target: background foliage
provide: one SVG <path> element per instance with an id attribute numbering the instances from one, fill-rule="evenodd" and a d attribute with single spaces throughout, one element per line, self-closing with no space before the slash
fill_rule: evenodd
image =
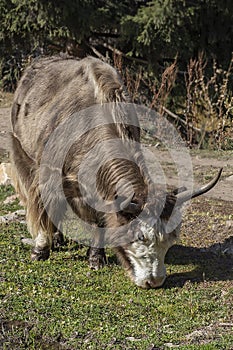
<path id="1" fill-rule="evenodd" d="M 119 0 L 67 0 L 0 0 L 0 85 L 6 91 L 14 91 L 23 68 L 33 57 L 63 52 L 80 57 L 84 57 L 89 54 L 94 55 L 115 64 L 127 81 L 127 85 L 131 87 L 135 100 L 145 103 L 150 106 L 165 106 L 177 115 L 176 122 L 190 145 L 207 146 L 215 144 L 214 148 L 232 148 L 233 141 L 231 132 L 233 116 L 232 83 L 233 19 L 233 3 L 229 0 L 193 0 Z M 204 85 L 207 89 L 198 112 L 205 110 L 204 117 L 194 115 L 195 111 L 190 109 L 190 102 L 195 100 L 194 96 L 203 95 Z M 202 85 L 190 67 L 192 61 L 202 66 Z M 214 104 L 220 97 L 222 105 L 220 121 Z M 169 75 L 172 69 L 165 71 L 176 64 L 176 74 Z M 189 125 L 199 130 L 190 134 Z M 223 144 L 221 140 L 225 139 L 228 134 L 228 141 Z M 218 134 L 218 140 L 213 140 L 214 134 Z M 225 92 L 222 97 L 220 90 Z M 161 84 L 163 93 L 161 99 Z"/>

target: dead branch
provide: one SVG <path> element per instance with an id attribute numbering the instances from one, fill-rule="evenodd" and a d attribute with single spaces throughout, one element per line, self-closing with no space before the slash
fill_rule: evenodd
<path id="1" fill-rule="evenodd" d="M 90 45 L 88 45 L 95 55 L 103 61 L 106 62 L 108 61 L 106 57 L 99 52 L 94 46 Z"/>
<path id="2" fill-rule="evenodd" d="M 143 64 L 148 64 L 148 61 L 141 59 L 133 57 L 130 57 L 128 56 L 118 49 L 117 49 L 114 47 L 106 43 L 103 43 L 102 46 L 108 49 L 116 54 L 120 55 L 125 58 L 129 60 L 137 62 Z"/>
<path id="3" fill-rule="evenodd" d="M 171 117 L 176 120 L 177 120 L 183 124 L 183 125 L 188 126 L 195 131 L 199 133 L 202 133 L 202 130 L 196 127 L 195 127 L 191 124 L 184 120 L 180 117 L 169 110 L 165 107 L 163 106 L 162 108 L 164 111 L 166 113 Z"/>

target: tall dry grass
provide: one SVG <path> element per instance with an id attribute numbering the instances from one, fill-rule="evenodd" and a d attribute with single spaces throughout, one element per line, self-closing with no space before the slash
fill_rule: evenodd
<path id="1" fill-rule="evenodd" d="M 232 57 L 227 70 L 219 69 L 215 60 L 214 60 L 212 65 L 211 74 L 207 74 L 207 62 L 205 59 L 203 54 L 200 54 L 197 60 L 190 60 L 185 77 L 186 94 L 185 105 L 185 111 L 184 115 L 187 123 L 187 126 L 192 125 L 200 129 L 201 133 L 198 143 L 198 148 L 206 146 L 211 148 L 224 149 L 233 147 L 233 102 L 232 91 L 230 86 L 233 72 L 233 55 Z M 193 141 L 193 129 L 188 127 L 187 128 L 187 140 L 191 145 Z"/>
<path id="2" fill-rule="evenodd" d="M 129 92 L 132 97 L 132 101 L 136 103 L 142 103 L 162 114 L 168 113 L 170 119 L 174 121 L 179 127 L 183 137 L 190 147 L 222 149 L 233 149 L 233 98 L 232 94 L 233 78 L 233 55 L 227 70 L 220 69 L 214 59 L 213 63 L 211 68 L 202 52 L 197 59 L 190 59 L 184 77 L 183 85 L 184 87 L 184 94 L 178 97 L 171 93 L 174 87 L 183 82 L 177 82 L 178 63 L 176 58 L 170 66 L 165 69 L 159 78 L 152 77 L 144 68 L 140 67 L 136 70 L 126 68 L 121 55 L 114 54 L 114 65 L 122 75 Z M 172 104 L 172 110 L 168 109 Z"/>

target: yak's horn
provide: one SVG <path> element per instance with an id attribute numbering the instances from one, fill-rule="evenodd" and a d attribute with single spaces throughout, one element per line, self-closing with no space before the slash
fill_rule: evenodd
<path id="1" fill-rule="evenodd" d="M 193 191 L 195 192 L 192 192 L 188 190 L 181 193 L 177 194 L 177 203 L 180 204 L 184 203 L 184 202 L 201 195 L 207 192 L 213 188 L 217 183 L 221 175 L 223 168 L 221 168 L 218 173 L 216 177 L 213 179 L 207 184 L 196 190 Z"/>
<path id="2" fill-rule="evenodd" d="M 131 203 L 131 201 L 134 195 L 134 193 L 132 194 L 127 198 L 120 197 L 121 201 L 120 206 L 120 210 L 123 210 L 128 207 Z"/>

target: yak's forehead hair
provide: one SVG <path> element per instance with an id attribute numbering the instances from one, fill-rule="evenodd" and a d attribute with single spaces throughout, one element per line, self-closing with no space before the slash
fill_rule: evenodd
<path id="1" fill-rule="evenodd" d="M 146 245 L 151 246 L 149 245 L 159 244 L 166 241 L 170 241 L 173 242 L 178 237 L 181 224 L 181 213 L 180 208 L 175 208 L 173 214 L 168 218 L 161 218 L 161 216 L 149 216 L 147 215 L 139 217 L 131 222 L 130 227 L 130 231 L 133 231 L 133 237 L 135 237 L 135 241 L 142 241 Z"/>
<path id="2" fill-rule="evenodd" d="M 133 243 L 136 241 L 143 242 L 149 245 L 157 241 L 162 239 L 163 233 L 163 228 L 161 224 L 162 224 L 160 219 L 156 220 L 151 219 L 149 224 L 148 220 L 137 218 L 132 221 L 129 225 L 129 232 L 127 232 L 132 234 L 133 239 L 131 243 Z"/>
<path id="3" fill-rule="evenodd" d="M 139 219 L 137 223 L 136 230 L 138 230 L 138 234 L 140 235 L 141 234 L 145 241 L 147 241 L 146 240 L 151 242 L 161 240 L 163 237 L 165 233 L 164 229 L 163 225 L 164 226 L 160 218 L 159 218 L 155 221 L 154 219 L 153 221 L 149 223 L 143 220 L 141 220 Z"/>

